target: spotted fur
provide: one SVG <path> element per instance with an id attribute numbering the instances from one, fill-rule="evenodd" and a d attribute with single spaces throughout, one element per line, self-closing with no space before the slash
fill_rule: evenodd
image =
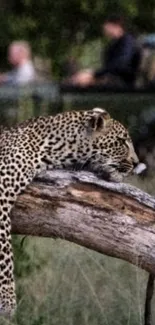
<path id="1" fill-rule="evenodd" d="M 11 242 L 11 224 L 9 214 L 18 194 L 32 181 L 35 176 L 45 168 L 65 168 L 84 169 L 92 171 L 100 176 L 112 181 L 120 181 L 133 170 L 134 166 L 138 163 L 138 159 L 128 132 L 118 121 L 113 120 L 107 112 L 97 107 L 96 109 L 88 111 L 74 111 L 47 117 L 41 117 L 27 121 L 10 129 L 4 129 L 0 131 L 0 312 L 12 314 L 16 307 L 16 303 L 15 288 L 13 272 L 13 258 Z"/>

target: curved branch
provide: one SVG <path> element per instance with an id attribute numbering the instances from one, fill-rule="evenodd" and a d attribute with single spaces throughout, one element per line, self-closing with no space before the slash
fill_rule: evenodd
<path id="1" fill-rule="evenodd" d="M 122 183 L 110 183 L 96 178 L 93 174 L 84 172 L 47 171 L 36 179 L 18 199 L 15 206 L 12 211 L 12 232 L 19 234 L 32 235 L 59 238 L 65 239 L 107 255 L 123 259 L 132 263 L 150 272 L 155 275 L 155 198 L 130 185 Z"/>

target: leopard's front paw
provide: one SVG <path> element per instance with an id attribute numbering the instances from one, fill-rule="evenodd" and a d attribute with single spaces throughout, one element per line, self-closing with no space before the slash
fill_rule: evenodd
<path id="1" fill-rule="evenodd" d="M 118 182 L 116 183 L 121 182 L 122 182 L 124 178 L 124 175 L 116 171 L 114 172 L 109 175 L 109 181 L 112 182 Z"/>

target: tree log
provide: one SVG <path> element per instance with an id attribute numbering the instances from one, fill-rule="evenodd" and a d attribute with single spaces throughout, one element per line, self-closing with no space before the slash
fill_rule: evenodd
<path id="1" fill-rule="evenodd" d="M 47 171 L 41 175 L 28 187 L 24 193 L 19 196 L 11 214 L 12 224 L 12 232 L 18 234 L 41 236 L 59 238 L 65 239 L 107 255 L 123 259 L 142 268 L 155 275 L 155 198 L 131 185 L 123 183 L 110 183 L 99 179 L 89 172 L 56 171 Z"/>

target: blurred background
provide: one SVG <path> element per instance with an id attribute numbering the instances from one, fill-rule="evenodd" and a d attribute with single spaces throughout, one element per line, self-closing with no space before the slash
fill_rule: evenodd
<path id="1" fill-rule="evenodd" d="M 155 161 L 155 6 L 154 0 L 59 0 L 55 1 L 47 0 L 0 0 L 0 124 L 9 126 L 34 116 L 52 114 L 66 110 L 79 109 L 89 109 L 97 106 L 105 107 L 114 117 L 118 119 L 128 127 L 132 136 L 137 151 L 142 161 L 146 162 L 149 166 L 147 174 L 142 177 L 130 177 L 129 182 L 154 195 L 155 191 L 155 179 L 154 175 Z M 11 324 L 16 325 L 143 325 L 143 316 L 147 273 L 123 261 L 108 257 L 70 243 L 59 240 L 26 237 L 21 246 L 21 236 L 13 236 L 15 260 L 15 270 L 18 300 L 18 309 L 17 314 Z M 0 325 L 10 324 L 8 320 L 0 320 Z M 155 320 L 155 310 L 152 318 Z"/>

